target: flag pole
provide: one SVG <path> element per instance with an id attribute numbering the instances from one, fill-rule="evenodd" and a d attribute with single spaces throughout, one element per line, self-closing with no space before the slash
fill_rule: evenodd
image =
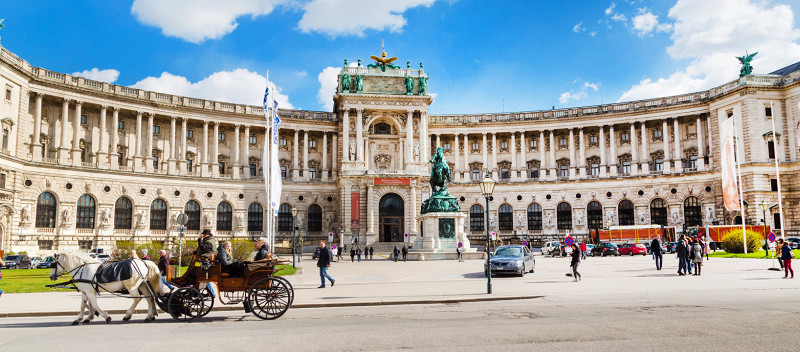
<path id="1" fill-rule="evenodd" d="M 267 95 L 264 100 L 264 105 L 266 121 L 266 125 L 264 143 L 264 151 L 262 159 L 262 176 L 264 177 L 266 193 L 266 200 L 267 206 L 270 215 L 272 213 L 269 179 L 268 174 L 269 176 L 268 168 L 270 164 L 269 160 L 271 144 L 270 131 L 271 120 L 272 116 L 270 110 L 270 104 L 268 104 L 268 98 L 270 98 L 269 86 L 268 69 L 265 74 Z M 267 220 L 267 228 L 266 235 L 270 248 L 274 254 L 275 251 L 274 244 L 272 240 L 273 235 L 272 228 L 272 217 L 273 216 L 269 216 Z"/>
<path id="2" fill-rule="evenodd" d="M 784 218 L 782 204 L 782 190 L 780 178 L 778 153 L 777 151 L 778 145 L 776 139 L 775 112 L 773 102 L 770 102 L 770 106 L 772 126 L 772 131 L 773 151 L 775 154 L 774 162 L 775 164 L 777 189 L 778 195 L 778 201 L 780 218 L 781 238 L 785 239 L 785 235 Z M 766 219 L 764 219 L 765 225 L 766 227 Z"/>
<path id="3" fill-rule="evenodd" d="M 747 246 L 746 225 L 745 216 L 744 201 L 744 197 L 742 183 L 741 170 L 739 152 L 737 140 L 738 136 L 738 132 L 736 128 L 735 120 L 733 121 L 734 129 L 733 127 L 734 136 L 733 140 L 734 148 L 734 153 L 736 161 L 738 182 L 738 186 L 740 206 L 742 221 L 743 238 L 744 254 L 748 254 Z"/>

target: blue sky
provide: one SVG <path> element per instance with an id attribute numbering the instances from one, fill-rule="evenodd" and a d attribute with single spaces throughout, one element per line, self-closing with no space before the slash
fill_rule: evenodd
<path id="1" fill-rule="evenodd" d="M 800 35 L 795 14 L 800 8 L 800 1 L 758 0 L 479 1 L 469 0 L 235 0 L 36 1 L 5 0 L 0 3 L 0 18 L 5 18 L 6 28 L 1 31 L 2 45 L 35 66 L 119 84 L 169 93 L 258 105 L 264 86 L 264 72 L 269 69 L 270 79 L 280 90 L 282 106 L 314 110 L 329 110 L 336 69 L 345 58 L 352 62 L 380 53 L 381 40 L 385 41 L 387 53 L 416 67 L 423 61 L 436 100 L 429 110 L 434 114 L 520 111 L 588 105 L 685 93 L 709 88 L 738 77 L 738 64 L 733 56 L 758 50 L 754 64 L 756 73 L 766 73 L 800 60 Z"/>

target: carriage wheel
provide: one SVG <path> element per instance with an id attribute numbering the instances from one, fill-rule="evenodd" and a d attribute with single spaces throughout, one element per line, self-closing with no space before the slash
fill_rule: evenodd
<path id="1" fill-rule="evenodd" d="M 291 296 L 290 291 L 284 280 L 278 280 L 273 277 L 269 277 L 258 281 L 248 290 L 247 302 L 252 308 L 252 313 L 261 319 L 270 320 L 276 319 L 283 315 L 288 309 L 291 304 Z"/>
<path id="2" fill-rule="evenodd" d="M 274 279 L 281 281 L 287 286 L 289 294 L 289 304 L 290 308 L 293 303 L 294 296 L 294 292 L 292 284 L 286 279 L 284 277 L 276 276 L 275 275 Z"/>
<path id="3" fill-rule="evenodd" d="M 204 305 L 200 317 L 202 317 L 206 315 L 210 312 L 214 305 L 215 298 L 216 297 L 212 296 L 211 292 L 208 288 L 204 288 L 201 292 L 204 301 Z"/>
<path id="4" fill-rule="evenodd" d="M 171 294 L 168 302 L 169 314 L 175 319 L 181 321 L 191 321 L 203 315 L 205 303 L 203 295 L 197 290 L 193 288 L 184 287 L 177 290 Z"/>

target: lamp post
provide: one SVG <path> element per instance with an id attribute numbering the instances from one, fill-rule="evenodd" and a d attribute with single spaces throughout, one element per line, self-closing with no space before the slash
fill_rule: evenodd
<path id="1" fill-rule="evenodd" d="M 768 204 L 762 200 L 762 202 L 758 205 L 761 207 L 762 211 L 763 231 L 765 242 L 765 258 L 770 256 L 769 255 L 770 248 L 769 245 L 769 240 L 767 239 L 766 228 L 766 211 L 768 208 Z"/>
<path id="2" fill-rule="evenodd" d="M 296 268 L 295 262 L 296 244 L 296 221 L 297 211 L 296 207 L 292 207 L 291 212 L 293 220 L 292 229 L 293 238 L 292 247 L 292 264 L 293 268 Z"/>
<path id="3" fill-rule="evenodd" d="M 487 272 L 486 270 L 487 278 L 487 294 L 492 294 L 492 286 L 491 279 L 492 275 L 491 270 L 491 254 L 490 250 L 491 246 L 491 239 L 489 230 L 489 202 L 493 192 L 496 182 L 491 178 L 491 174 L 487 172 L 486 176 L 480 183 L 481 192 L 486 200 L 486 208 L 485 212 L 486 224 L 486 248 L 487 258 L 486 264 Z"/>

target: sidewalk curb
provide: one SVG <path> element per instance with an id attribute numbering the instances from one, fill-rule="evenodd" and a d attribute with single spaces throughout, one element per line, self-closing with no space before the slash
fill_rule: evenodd
<path id="1" fill-rule="evenodd" d="M 375 301 L 353 302 L 331 303 L 317 303 L 295 304 L 291 306 L 291 309 L 325 308 L 378 306 L 403 305 L 442 304 L 470 303 L 535 299 L 544 297 L 544 295 L 533 295 L 530 296 L 479 297 L 455 299 L 430 299 L 399 301 Z M 60 311 L 58 312 L 32 312 L 10 313 L 0 313 L 0 319 L 7 318 L 40 317 L 55 316 L 75 316 L 79 313 L 76 311 Z M 211 311 L 243 311 L 242 305 L 235 305 L 233 306 L 226 306 L 214 307 Z M 127 310 L 105 310 L 109 315 L 125 314 Z M 147 309 L 136 309 L 133 314 L 147 314 Z M 159 314 L 164 314 L 168 317 L 168 313 L 164 312 L 159 309 Z"/>

